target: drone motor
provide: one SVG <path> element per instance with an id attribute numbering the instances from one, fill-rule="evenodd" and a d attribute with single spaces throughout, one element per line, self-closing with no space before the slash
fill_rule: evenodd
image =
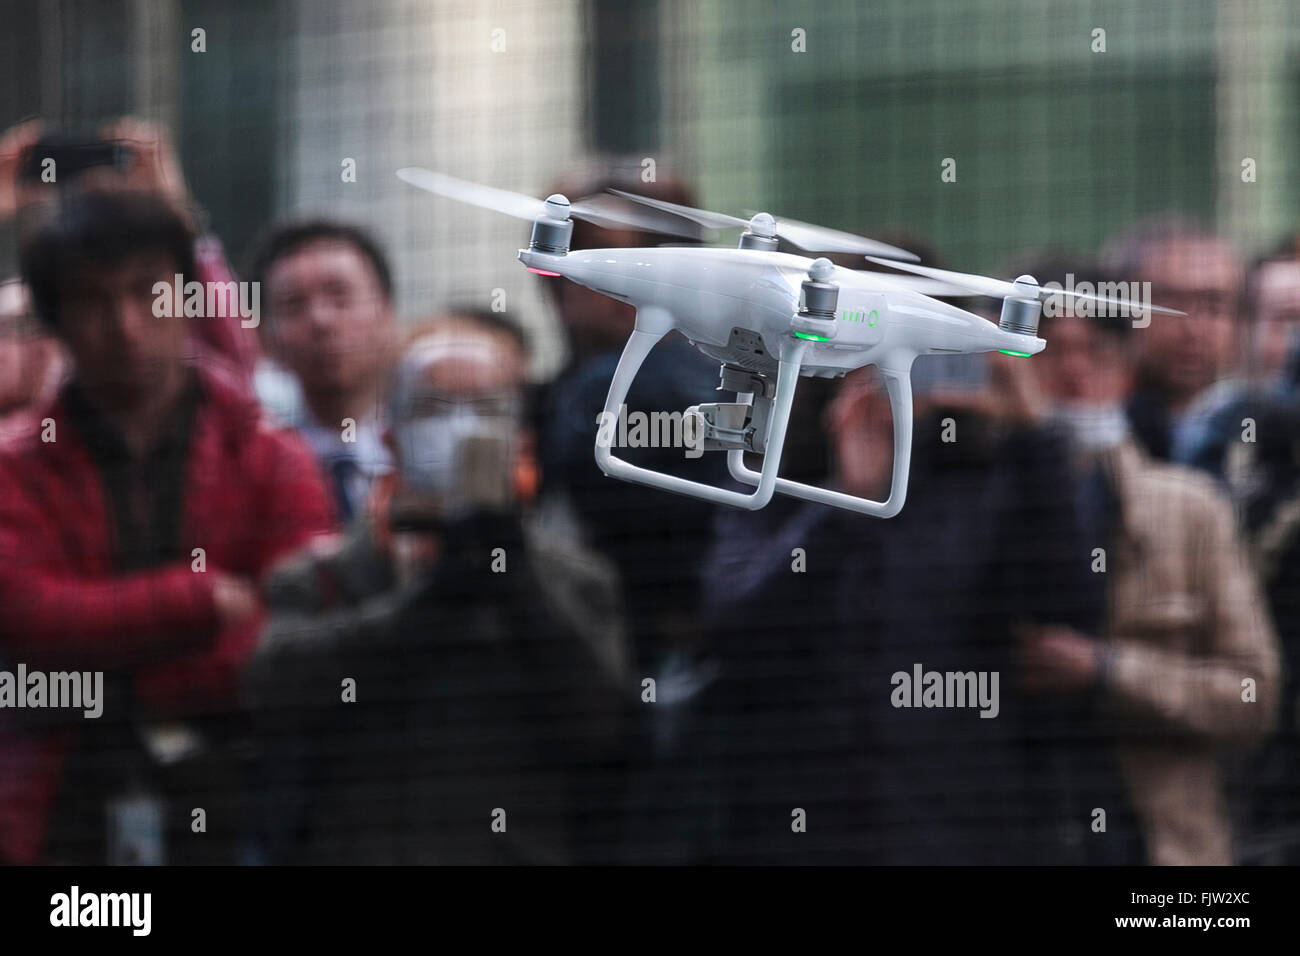
<path id="1" fill-rule="evenodd" d="M 1013 284 L 1020 295 L 1014 295 L 1004 298 L 999 321 L 999 326 L 1002 330 L 1018 334 L 1037 335 L 1041 313 L 1040 287 L 1032 276 L 1023 275 L 1014 280 Z"/>
<path id="2" fill-rule="evenodd" d="M 573 230 L 573 222 L 570 216 L 571 207 L 568 198 L 558 193 L 547 197 L 543 214 L 534 220 L 529 249 L 555 255 L 564 255 L 568 252 Z"/>
<path id="3" fill-rule="evenodd" d="M 796 336 L 813 341 L 828 341 L 834 337 L 837 331 L 836 315 L 839 287 L 833 280 L 835 267 L 827 258 L 818 258 L 812 262 L 808 270 L 808 278 L 801 283 L 800 309 L 794 317 L 792 326 Z"/>
<path id="4" fill-rule="evenodd" d="M 778 249 L 779 242 L 776 236 L 776 223 L 774 217 L 766 213 L 757 213 L 750 220 L 748 226 L 739 239 L 738 248 L 774 251 Z"/>

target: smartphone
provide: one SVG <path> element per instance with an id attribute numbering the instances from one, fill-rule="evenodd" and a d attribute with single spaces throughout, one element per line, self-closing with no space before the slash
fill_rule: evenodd
<path id="1" fill-rule="evenodd" d="M 128 169 L 133 160 L 133 148 L 125 141 L 105 140 L 68 134 L 53 134 L 43 137 L 30 147 L 25 156 L 19 174 L 21 181 L 34 183 L 41 182 L 48 160 L 52 160 L 56 184 L 67 184 L 89 169 L 107 166 L 119 171 Z"/>

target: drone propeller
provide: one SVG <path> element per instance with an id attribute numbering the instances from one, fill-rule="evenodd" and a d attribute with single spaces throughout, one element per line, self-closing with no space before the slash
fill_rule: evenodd
<path id="1" fill-rule="evenodd" d="M 546 202 L 532 197 L 463 180 L 420 167 L 406 167 L 397 170 L 396 175 L 405 182 L 432 193 L 521 219 L 532 220 L 547 213 Z"/>
<path id="2" fill-rule="evenodd" d="M 949 283 L 919 276 L 872 272 L 863 270 L 875 280 L 880 281 L 892 288 L 902 291 L 912 292 L 936 298 L 963 298 L 975 296 L 966 288 Z"/>
<path id="3" fill-rule="evenodd" d="M 534 221 L 543 217 L 555 220 L 574 218 L 582 219 L 603 227 L 645 229 L 688 237 L 696 237 L 698 233 L 664 216 L 651 225 L 645 218 L 599 195 L 572 202 L 558 194 L 543 200 L 519 193 L 478 184 L 420 167 L 403 167 L 395 174 L 402 180 L 428 192 L 516 218 Z"/>
<path id="4" fill-rule="evenodd" d="M 726 214 L 704 210 L 650 198 L 619 190 L 609 190 L 615 194 L 639 204 L 683 217 L 711 229 L 746 228 L 762 238 L 782 237 L 802 249 L 809 251 L 874 255 L 909 261 L 920 261 L 914 254 L 882 242 L 841 231 L 788 219 L 776 219 L 765 213 L 756 213 L 748 220 Z"/>
<path id="5" fill-rule="evenodd" d="M 1144 309 L 1154 313 L 1174 315 L 1186 315 L 1179 311 L 1152 305 L 1145 306 L 1122 299 L 1078 292 L 1070 289 L 1041 287 L 1031 276 L 1022 276 L 1013 281 L 882 259 L 869 255 L 866 259 L 877 264 L 914 273 L 963 287 L 976 294 L 997 298 L 1036 299 L 1043 301 L 1055 295 L 1062 295 L 1072 299 L 1098 302 L 1113 308 L 1123 307 L 1140 311 Z"/>
<path id="6" fill-rule="evenodd" d="M 617 189 L 609 189 L 611 193 L 639 204 L 674 214 L 693 221 L 710 229 L 723 229 L 748 225 L 747 221 L 737 217 L 686 206 L 652 198 Z"/>

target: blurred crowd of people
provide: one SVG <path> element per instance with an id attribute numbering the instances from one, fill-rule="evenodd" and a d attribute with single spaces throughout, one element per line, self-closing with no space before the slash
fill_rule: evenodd
<path id="1" fill-rule="evenodd" d="M 0 860 L 12 863 L 1300 863 L 1300 630 L 1300 244 L 1293 237 L 1253 264 L 1205 226 L 1173 216 L 1144 221 L 1088 257 L 1043 250 L 1007 264 L 1044 282 L 1149 282 L 1149 301 L 1187 313 L 1140 320 L 1065 306 L 1046 310 L 1041 355 L 924 356 L 914 368 L 916 422 L 909 503 L 897 519 L 877 520 L 781 497 L 759 512 L 731 511 L 603 477 L 592 455 L 596 422 L 635 315 L 629 305 L 558 278 L 540 278 L 568 336 L 569 364 L 544 385 L 530 380 L 530 340 L 513 317 L 461 303 L 400 323 L 383 244 L 351 224 L 318 218 L 270 224 L 237 277 L 260 286 L 261 317 L 159 315 L 157 283 L 237 281 L 217 238 L 206 233 L 165 135 L 133 119 L 112 128 L 133 159 L 51 185 L 22 178 L 42 131 L 28 123 L 0 138 L 0 214 L 20 235 L 20 269 L 0 290 L 0 667 L 104 672 L 106 702 L 100 719 L 0 708 Z M 782 463 L 782 475 L 877 499 L 888 486 L 893 454 L 889 401 L 870 367 L 838 380 L 801 380 Z M 628 396 L 630 411 L 682 411 L 718 387 L 718 367 L 674 333 L 654 350 Z M 996 716 L 958 707 L 898 707 L 892 675 L 914 669 L 999 675 Z M 555 184 L 575 198 L 615 187 L 690 205 L 690 189 L 664 176 L 651 184 L 596 162 Z M 620 450 L 635 463 L 715 483 L 729 483 L 722 457 L 660 447 Z M 652 245 L 661 237 L 575 222 L 572 249 Z M 938 266 L 938 254 L 915 237 L 884 236 Z"/>

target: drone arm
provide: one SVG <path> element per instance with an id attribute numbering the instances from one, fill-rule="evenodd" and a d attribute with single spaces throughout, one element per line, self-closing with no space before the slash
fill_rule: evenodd
<path id="1" fill-rule="evenodd" d="M 903 359 L 892 359 L 882 364 L 881 368 L 890 400 L 893 421 L 894 455 L 890 493 L 885 501 L 879 502 L 780 478 L 776 482 L 776 491 L 816 503 L 835 506 L 858 513 L 887 519 L 898 514 L 904 505 L 908 486 L 913 422 L 910 371 L 912 356 Z M 742 450 L 733 450 L 728 453 L 728 467 L 733 478 L 749 485 L 756 485 L 761 474 L 745 467 Z M 768 468 L 765 458 L 764 471 Z"/>
<path id="2" fill-rule="evenodd" d="M 780 360 L 774 405 L 762 471 L 749 473 L 754 480 L 746 483 L 757 486 L 755 491 L 748 494 L 666 474 L 634 465 L 615 456 L 609 442 L 602 440 L 598 431 L 595 453 L 597 464 L 606 475 L 676 493 L 689 495 L 715 503 L 751 510 L 761 509 L 771 500 L 777 485 L 777 472 L 804 347 L 802 343 L 791 342 Z M 602 419 L 609 422 L 609 416 L 618 416 L 634 378 L 655 344 L 674 326 L 671 315 L 661 308 L 645 307 L 638 310 L 635 328 L 625 347 L 611 383 Z"/>

